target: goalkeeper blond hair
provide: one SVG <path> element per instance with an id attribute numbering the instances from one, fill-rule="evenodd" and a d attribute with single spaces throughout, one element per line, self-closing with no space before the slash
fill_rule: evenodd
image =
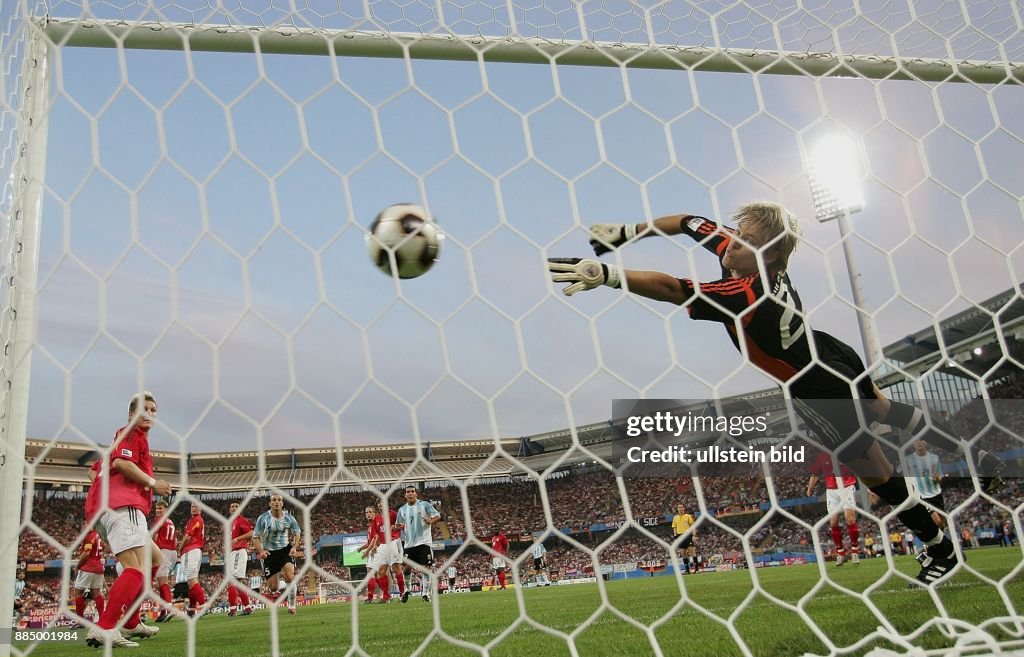
<path id="1" fill-rule="evenodd" d="M 778 250 L 778 269 L 783 272 L 787 269 L 790 256 L 799 242 L 801 233 L 799 223 L 796 217 L 779 204 L 770 202 L 760 201 L 741 206 L 734 214 L 732 218 L 735 224 L 741 228 L 754 228 L 765 237 L 765 245 L 769 245 Z"/>

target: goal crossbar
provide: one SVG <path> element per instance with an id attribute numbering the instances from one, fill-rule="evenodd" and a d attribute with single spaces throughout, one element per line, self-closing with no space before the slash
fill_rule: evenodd
<path id="1" fill-rule="evenodd" d="M 405 57 L 448 60 L 577 65 L 582 66 L 626 66 L 638 68 L 794 75 L 853 77 L 878 80 L 918 80 L 930 82 L 972 82 L 982 84 L 1024 84 L 1024 62 L 951 61 L 946 59 L 843 55 L 829 53 L 795 52 L 584 41 L 554 41 L 536 38 L 468 36 L 273 27 L 260 27 L 154 22 L 132 23 L 116 20 L 92 20 L 48 18 L 38 21 L 49 40 L 58 46 L 175 50 L 218 52 L 352 56 L 390 58 Z"/>

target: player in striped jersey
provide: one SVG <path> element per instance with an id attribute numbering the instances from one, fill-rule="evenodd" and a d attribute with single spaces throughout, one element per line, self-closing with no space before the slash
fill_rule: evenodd
<path id="1" fill-rule="evenodd" d="M 537 541 L 531 548 L 531 552 L 533 559 L 533 571 L 536 577 L 539 585 L 550 586 L 550 581 L 548 580 L 545 560 L 545 556 L 547 550 L 542 541 Z"/>
<path id="2" fill-rule="evenodd" d="M 446 573 L 448 581 L 448 593 L 454 592 L 456 585 L 456 580 L 458 572 L 456 567 L 452 564 L 447 568 Z"/>
<path id="3" fill-rule="evenodd" d="M 24 604 L 21 599 L 25 589 L 25 570 L 18 569 L 14 586 L 14 605 L 13 607 L 14 617 L 13 621 L 15 626 L 20 618 L 23 610 Z"/>
<path id="4" fill-rule="evenodd" d="M 907 431 L 954 453 L 962 451 L 962 444 L 935 416 L 927 422 L 919 408 L 887 399 L 873 383 L 860 357 L 850 346 L 825 333 L 811 330 L 805 321 L 801 303 L 787 272 L 789 258 L 800 238 L 796 220 L 778 204 L 761 202 L 742 206 L 733 217 L 739 229 L 727 228 L 703 217 L 686 214 L 666 216 L 647 224 L 598 224 L 590 227 L 591 245 L 598 256 L 639 237 L 689 235 L 718 258 L 723 277 L 707 284 L 654 271 L 625 270 L 596 260 L 551 258 L 548 267 L 555 283 L 569 283 L 562 291 L 568 296 L 602 286 L 619 288 L 624 285 L 634 294 L 687 307 L 691 318 L 722 323 L 733 343 L 755 367 L 785 386 L 798 412 L 826 449 L 835 452 L 840 462 L 848 464 L 868 488 L 893 507 L 900 507 L 910 496 L 905 480 L 893 476 L 893 469 L 876 438 L 865 425 L 875 420 Z M 949 574 L 958 563 L 954 545 L 935 524 L 923 504 L 911 504 L 897 513 L 901 521 L 918 535 L 927 547 L 917 580 L 929 586 Z M 992 455 L 978 451 L 979 470 L 992 474 L 981 483 L 984 489 L 995 483 L 1004 465 Z"/>
<path id="5" fill-rule="evenodd" d="M 263 575 L 273 599 L 277 599 L 278 576 L 282 575 L 286 585 L 288 614 L 296 614 L 296 589 L 293 581 L 295 573 L 293 558 L 298 556 L 301 531 L 295 517 L 283 509 L 283 496 L 275 494 L 270 497 L 269 509 L 258 517 L 253 532 L 254 548 L 263 565 Z"/>
<path id="6" fill-rule="evenodd" d="M 942 474 L 938 456 L 928 452 L 926 441 L 918 440 L 914 443 L 915 451 L 905 457 L 908 469 L 908 476 L 913 477 L 913 481 L 921 500 L 932 513 L 932 518 L 940 528 L 946 528 L 946 523 L 943 514 L 945 510 L 941 484 Z"/>
<path id="7" fill-rule="evenodd" d="M 414 485 L 405 488 L 406 503 L 396 511 L 396 523 L 392 526 L 400 530 L 405 559 L 420 567 L 421 593 L 424 602 L 431 602 L 429 570 L 433 567 L 432 536 L 432 526 L 440 520 L 440 515 L 430 502 L 418 499 L 418 492 Z M 409 587 L 401 597 L 403 603 L 407 602 L 410 595 Z"/>

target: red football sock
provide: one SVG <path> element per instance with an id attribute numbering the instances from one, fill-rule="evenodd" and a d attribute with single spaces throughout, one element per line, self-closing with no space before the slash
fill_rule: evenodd
<path id="1" fill-rule="evenodd" d="M 159 566 L 154 566 L 152 567 L 151 568 L 151 573 L 150 582 L 154 581 L 156 578 L 157 573 L 159 569 Z"/>
<path id="2" fill-rule="evenodd" d="M 498 578 L 502 589 L 506 587 L 506 576 L 504 571 L 499 571 L 498 574 Z"/>
<path id="3" fill-rule="evenodd" d="M 405 578 L 403 572 L 399 571 L 395 576 L 397 588 L 400 596 L 405 593 Z"/>
<path id="4" fill-rule="evenodd" d="M 124 627 L 127 629 L 132 629 L 138 626 L 141 621 L 139 609 L 137 608 L 127 617 L 124 623 Z"/>
<path id="5" fill-rule="evenodd" d="M 228 588 L 228 594 L 229 608 L 233 609 L 237 606 L 238 600 L 238 592 L 235 586 L 231 585 Z"/>
<path id="6" fill-rule="evenodd" d="M 97 613 L 100 617 L 103 613 L 105 605 L 104 597 L 101 595 L 96 595 L 94 598 L 94 603 L 96 607 Z"/>
<path id="7" fill-rule="evenodd" d="M 238 588 L 237 592 L 243 606 L 248 607 L 250 603 L 248 595 L 244 589 Z"/>
<path id="8" fill-rule="evenodd" d="M 166 602 L 170 603 L 173 601 L 173 597 L 171 589 L 169 584 L 164 583 L 160 587 L 161 598 Z"/>
<path id="9" fill-rule="evenodd" d="M 374 598 L 374 594 L 376 589 L 377 582 L 377 578 L 370 578 L 367 589 L 368 600 L 372 600 Z"/>
<path id="10" fill-rule="evenodd" d="M 84 596 L 79 595 L 75 599 L 75 608 L 76 614 L 80 617 L 84 617 L 85 607 L 86 609 L 86 604 Z"/>
<path id="11" fill-rule="evenodd" d="M 848 526 L 848 533 L 851 545 L 851 552 L 856 554 L 859 550 L 859 540 L 860 532 L 858 523 L 853 523 Z"/>
<path id="12" fill-rule="evenodd" d="M 198 582 L 190 588 L 189 595 L 190 607 L 197 609 L 206 602 L 205 592 Z"/>
<path id="13" fill-rule="evenodd" d="M 844 546 L 842 533 L 841 529 L 838 525 L 831 528 L 831 536 L 837 550 L 837 553 L 842 554 L 844 550 Z"/>
<path id="14" fill-rule="evenodd" d="M 377 578 L 377 583 L 382 592 L 383 600 L 390 600 L 390 588 L 387 575 Z"/>
<path id="15" fill-rule="evenodd" d="M 132 568 L 127 568 L 116 580 L 109 593 L 109 601 L 98 623 L 99 627 L 103 629 L 111 629 L 115 627 L 122 614 L 132 605 L 141 593 L 145 583 L 145 577 L 142 571 Z"/>

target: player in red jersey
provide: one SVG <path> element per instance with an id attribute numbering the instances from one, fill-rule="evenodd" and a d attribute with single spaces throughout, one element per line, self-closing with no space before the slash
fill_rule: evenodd
<path id="1" fill-rule="evenodd" d="M 409 598 L 405 595 L 406 585 L 404 571 L 404 548 L 401 538 L 401 529 L 397 527 L 397 511 L 389 508 L 385 500 L 378 500 L 380 527 L 383 553 L 379 560 L 379 565 L 383 568 L 390 567 L 392 577 L 396 584 L 399 596 L 404 602 Z M 386 509 L 387 515 L 383 515 Z"/>
<path id="2" fill-rule="evenodd" d="M 811 474 L 807 486 L 807 497 L 812 495 L 821 477 L 824 477 L 826 486 L 826 503 L 831 535 L 836 551 L 836 565 L 841 566 L 844 562 L 845 551 L 843 535 L 839 523 L 840 513 L 843 513 L 850 541 L 851 563 L 859 564 L 859 543 L 860 531 L 857 519 L 855 493 L 858 479 L 850 468 L 844 465 L 840 465 L 841 487 L 837 481 L 831 455 L 826 452 L 821 452 L 812 464 L 810 470 Z"/>
<path id="3" fill-rule="evenodd" d="M 373 506 L 367 506 L 364 510 L 368 525 L 366 542 L 358 548 L 366 562 L 368 578 L 366 604 L 372 604 L 376 589 L 381 587 L 382 597 L 382 603 L 390 602 L 390 588 L 388 582 L 386 565 L 382 566 L 378 558 L 378 548 L 382 538 L 378 534 L 378 521 L 379 515 Z M 384 575 L 383 582 L 380 577 L 382 570 Z"/>
<path id="4" fill-rule="evenodd" d="M 103 544 L 99 535 L 94 529 L 90 529 L 86 535 L 79 552 L 79 558 L 77 564 L 77 573 L 73 589 L 73 597 L 76 613 L 79 618 L 84 618 L 86 607 L 85 594 L 88 592 L 95 605 L 98 616 L 102 616 L 104 609 L 104 573 Z"/>
<path id="5" fill-rule="evenodd" d="M 235 616 L 240 604 L 241 615 L 250 615 L 252 611 L 246 587 L 237 585 L 237 583 L 248 583 L 247 572 L 249 557 L 247 549 L 253 534 L 253 526 L 246 518 L 239 514 L 240 506 L 238 502 L 232 502 L 229 508 L 232 517 L 231 526 L 231 553 L 225 565 L 228 577 L 233 578 L 234 582 L 230 583 L 228 589 L 229 608 L 228 615 Z"/>
<path id="6" fill-rule="evenodd" d="M 492 560 L 492 566 L 496 573 L 498 581 L 500 585 L 500 590 L 506 590 L 506 575 L 505 571 L 508 564 L 508 558 L 509 542 L 503 531 L 499 529 L 498 533 L 492 537 L 491 548 L 497 553 Z"/>
<path id="7" fill-rule="evenodd" d="M 153 532 L 154 542 L 161 552 L 162 560 L 156 572 L 156 577 L 160 598 L 169 605 L 173 602 L 173 596 L 169 576 L 177 560 L 177 540 L 176 528 L 168 512 L 168 503 L 160 498 L 155 504 L 156 515 Z M 173 617 L 167 607 L 161 609 L 157 622 L 163 622 Z"/>
<path id="8" fill-rule="evenodd" d="M 133 397 L 129 405 L 129 424 L 117 431 L 108 456 L 97 475 L 86 499 L 86 519 L 98 518 L 97 530 L 124 569 L 111 588 L 104 611 L 97 624 L 86 636 L 87 644 L 96 648 L 108 643 L 115 647 L 133 647 L 139 645 L 125 638 L 116 628 L 121 616 L 125 615 L 124 629 L 129 636 L 149 637 L 156 633 L 158 628 L 140 623 L 137 604 L 148 580 L 146 569 L 159 567 L 162 556 L 149 534 L 146 517 L 150 511 L 153 493 L 169 497 L 172 491 L 169 482 L 154 478 L 148 438 L 157 410 L 155 399 L 151 393 L 145 392 Z"/>
<path id="9" fill-rule="evenodd" d="M 205 592 L 199 582 L 199 574 L 202 561 L 202 549 L 205 545 L 205 526 L 200 506 L 193 502 L 191 506 L 191 517 L 187 522 L 181 539 L 179 552 L 181 562 L 189 588 L 189 604 L 187 613 L 191 617 L 202 611 L 202 607 L 206 602 Z"/>

